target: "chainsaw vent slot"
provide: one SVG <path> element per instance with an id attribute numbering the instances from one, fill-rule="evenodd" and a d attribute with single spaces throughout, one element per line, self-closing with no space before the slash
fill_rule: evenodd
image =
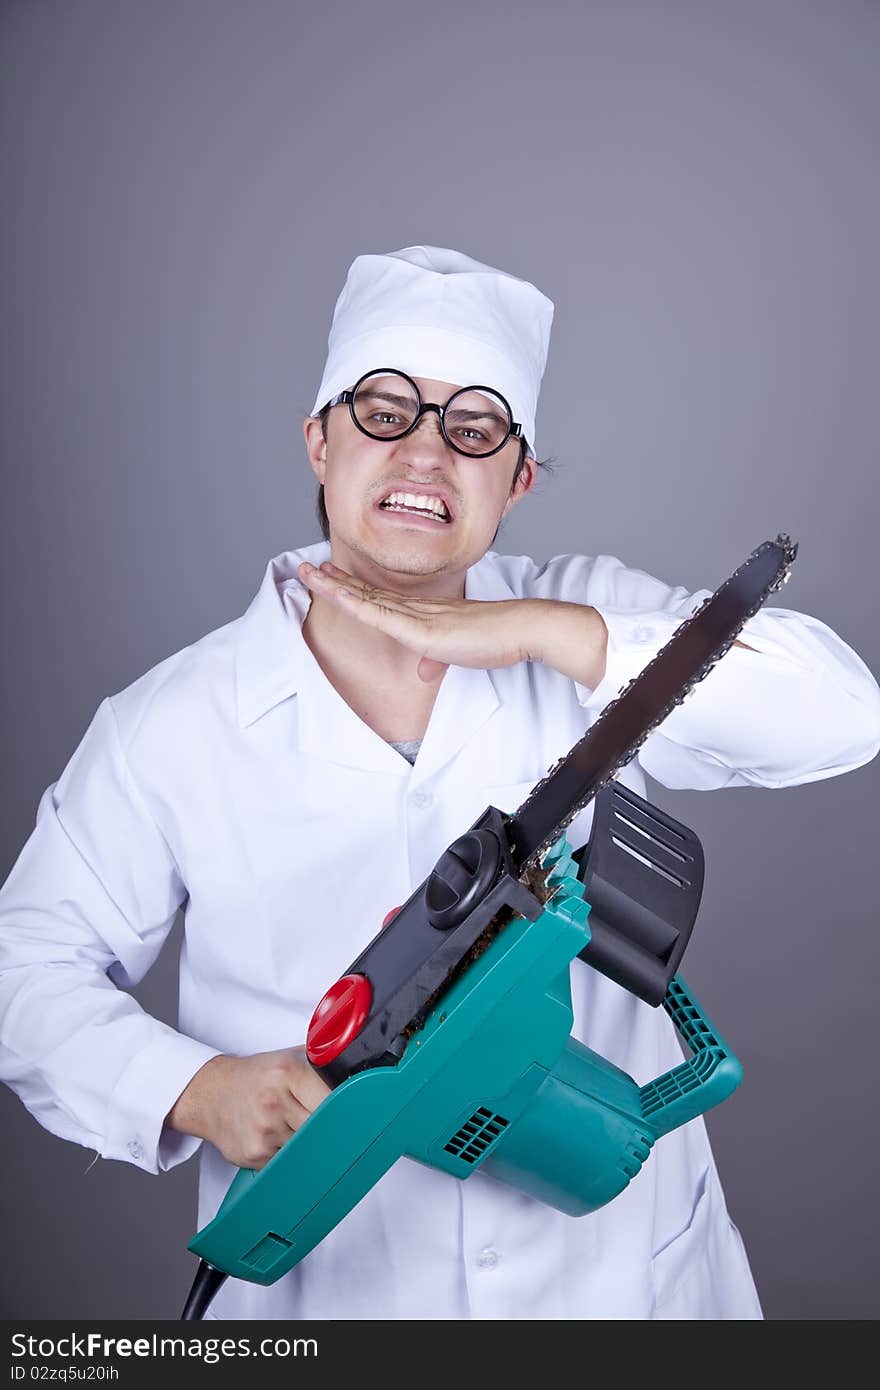
<path id="1" fill-rule="evenodd" d="M 664 837 L 660 838 L 657 834 L 653 834 L 645 827 L 621 812 L 616 805 L 614 811 L 615 818 L 619 820 L 631 829 L 677 858 L 683 863 L 687 863 L 692 856 L 686 855 L 673 846 L 671 842 L 673 838 L 683 845 L 687 844 L 684 837 L 666 823 L 663 827 Z M 645 819 L 652 819 L 646 815 Z"/>
<path id="2" fill-rule="evenodd" d="M 635 847 L 621 840 L 612 834 L 611 838 L 614 844 L 653 871 L 659 874 L 668 881 L 683 889 L 686 885 L 684 879 L 668 871 L 645 854 L 640 853 Z"/>
<path id="3" fill-rule="evenodd" d="M 508 1125 L 508 1120 L 484 1107 L 480 1107 L 457 1132 L 445 1146 L 445 1151 L 469 1163 L 476 1162 L 497 1139 Z"/>

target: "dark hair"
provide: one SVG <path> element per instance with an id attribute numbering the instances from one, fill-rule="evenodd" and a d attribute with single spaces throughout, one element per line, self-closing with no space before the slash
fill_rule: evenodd
<path id="1" fill-rule="evenodd" d="M 324 486 L 319 483 L 316 506 L 316 513 L 324 540 L 330 540 L 329 519 L 326 508 L 324 494 Z M 518 462 L 511 483 L 512 490 L 523 469 L 526 452 L 526 441 L 522 439 Z M 330 408 L 329 404 L 323 407 L 319 413 L 321 424 L 322 435 L 326 444 L 328 431 L 327 426 Z M 540 460 L 535 459 L 536 467 L 551 473 L 553 464 L 552 459 Z M 497 529 L 493 541 L 498 533 Z"/>

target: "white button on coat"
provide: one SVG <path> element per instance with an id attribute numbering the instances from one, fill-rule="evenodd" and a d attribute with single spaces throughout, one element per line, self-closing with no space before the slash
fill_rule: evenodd
<path id="1" fill-rule="evenodd" d="M 415 767 L 361 722 L 323 675 L 301 636 L 309 596 L 296 577 L 297 564 L 330 558 L 324 543 L 275 557 L 247 614 L 170 657 L 100 706 L 63 773 L 41 798 L 35 827 L 0 894 L 0 1075 L 52 1133 L 156 1173 L 189 1158 L 200 1143 L 163 1128 L 164 1117 L 196 1071 L 219 1051 L 244 1055 L 302 1043 L 315 1004 L 375 935 L 390 905 L 403 903 L 447 847 L 489 803 L 509 811 L 707 595 L 671 588 L 611 557 L 560 556 L 543 565 L 490 552 L 467 573 L 467 597 L 489 601 L 534 596 L 595 605 L 609 632 L 607 674 L 593 691 L 539 664 L 488 671 L 451 667 L 445 673 Z M 728 1215 L 702 1119 L 662 1139 L 626 1193 L 590 1217 L 570 1218 L 475 1170 L 465 1183 L 403 1158 L 303 1262 L 273 1286 L 227 1280 L 210 1310 L 219 1319 L 537 1318 L 541 1319 L 758 1318 L 761 1311 L 740 1238 Z M 668 787 L 787 786 L 840 774 L 873 758 L 880 745 L 880 693 L 861 659 L 821 621 L 783 609 L 763 608 L 741 633 L 753 651 L 734 648 L 646 742 L 620 779 L 644 795 L 644 770 Z M 638 1079 L 653 1077 L 682 1060 L 669 1018 L 576 961 L 572 965 L 575 1036 Z M 177 1030 L 148 1016 L 122 987 L 140 981 L 159 951 L 180 907 L 186 924 Z M 213 1217 L 234 1173 L 213 1147 L 202 1147 L 198 1226 Z M 436 801 L 423 833 L 413 831 L 409 790 L 429 780 Z M 473 1278 L 472 1252 L 495 1253 L 499 1231 L 505 1247 L 490 1279 Z M 568 830 L 575 848 L 589 836 L 590 808 Z M 633 627 L 655 633 L 651 644 L 632 637 Z M 733 1039 L 746 1018 L 726 1021 Z"/>

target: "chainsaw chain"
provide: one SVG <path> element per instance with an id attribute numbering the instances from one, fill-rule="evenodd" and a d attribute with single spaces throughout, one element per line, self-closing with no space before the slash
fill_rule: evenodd
<path id="1" fill-rule="evenodd" d="M 523 863 L 521 877 L 530 869 L 537 868 L 543 856 L 577 815 L 631 760 L 648 737 L 708 674 L 732 646 L 745 623 L 756 614 L 769 596 L 788 582 L 798 547 L 786 534 L 780 533 L 774 542 L 763 542 L 714 593 L 708 595 L 687 619 L 676 628 L 676 633 L 687 627 L 715 596 L 733 584 L 744 568 L 756 557 L 774 545 L 783 548 L 785 567 L 762 592 L 731 633 L 710 655 L 677 695 L 665 705 L 609 773 L 591 786 Z M 603 709 L 584 736 L 594 738 L 602 722 L 639 677 L 633 677 Z M 573 750 L 569 750 L 550 767 L 542 779 L 536 783 L 520 810 L 528 806 L 554 773 L 568 758 Z M 650 661 L 639 675 L 648 673 L 665 647 Z"/>

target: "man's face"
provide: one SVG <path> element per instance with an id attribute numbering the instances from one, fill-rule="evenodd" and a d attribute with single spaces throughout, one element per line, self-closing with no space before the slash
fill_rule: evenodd
<path id="1" fill-rule="evenodd" d="M 335 561 L 347 569 L 357 559 L 399 576 L 457 575 L 479 560 L 490 546 L 500 520 L 533 485 L 535 462 L 528 456 L 514 488 L 510 489 L 522 446 L 514 437 L 495 456 L 472 459 L 456 452 L 444 440 L 436 412 L 426 412 L 410 435 L 395 441 L 368 438 L 354 425 L 347 405 L 338 405 L 329 412 L 326 444 L 317 418 L 308 416 L 303 425 L 311 466 L 323 486 Z M 458 387 L 444 381 L 415 377 L 423 401 L 443 405 Z M 446 506 L 446 518 L 407 511 L 405 502 L 388 503 L 389 495 L 408 493 L 430 505 L 439 499 Z"/>

